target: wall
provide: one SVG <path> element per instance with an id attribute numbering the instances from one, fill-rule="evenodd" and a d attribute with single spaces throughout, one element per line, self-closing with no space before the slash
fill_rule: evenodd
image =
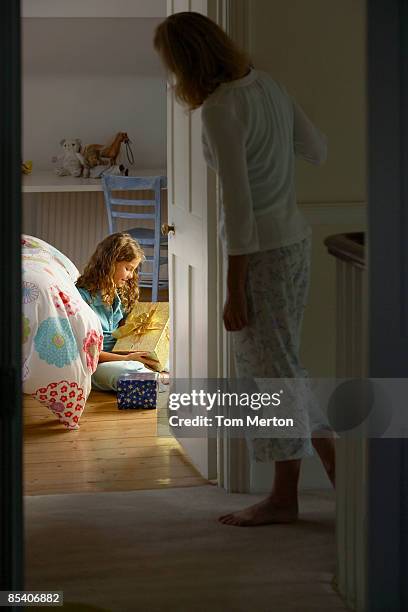
<path id="1" fill-rule="evenodd" d="M 63 138 L 81 138 L 84 143 L 108 143 L 117 131 L 127 131 L 133 143 L 136 168 L 158 168 L 166 166 L 166 85 L 164 73 L 152 46 L 153 32 L 160 18 L 103 18 L 25 18 L 23 22 L 23 158 L 34 160 L 34 170 L 51 169 L 50 158 L 59 153 L 59 141 Z"/>
<path id="2" fill-rule="evenodd" d="M 297 190 L 299 204 L 305 209 L 318 205 L 324 213 L 321 220 L 314 215 L 314 242 L 311 292 L 304 328 L 303 354 L 305 363 L 313 376 L 331 376 L 334 372 L 334 319 L 335 313 L 334 264 L 322 244 L 325 237 L 331 234 L 362 229 L 364 225 L 363 215 L 350 214 L 366 203 L 366 166 L 365 91 L 366 84 L 365 43 L 365 2 L 361 0 L 307 0 L 252 0 L 251 5 L 251 28 L 250 37 L 251 55 L 256 68 L 266 71 L 285 86 L 315 123 L 328 136 L 329 150 L 328 162 L 322 167 L 314 167 L 300 160 L 297 165 Z M 330 209 L 335 212 L 330 223 Z"/>
<path id="3" fill-rule="evenodd" d="M 329 157 L 325 166 L 317 168 L 299 160 L 297 167 L 297 189 L 299 205 L 306 211 L 313 209 L 313 246 L 311 291 L 303 329 L 302 358 L 311 375 L 315 377 L 332 377 L 335 371 L 335 324 L 336 308 L 334 259 L 327 254 L 323 241 L 328 235 L 363 229 L 365 225 L 366 183 L 366 122 L 365 3 L 361 0 L 250 0 L 250 36 L 251 54 L 255 67 L 268 72 L 285 86 L 321 130 L 327 135 L 329 144 Z M 329 486 L 316 460 L 304 462 L 303 487 Z M 271 465 L 252 465 L 252 482 L 254 490 L 270 489 L 272 474 Z"/>
<path id="4" fill-rule="evenodd" d="M 164 17 L 166 14 L 166 0 L 65 0 L 22 0 L 21 4 L 23 17 L 94 17 L 98 18 L 103 17 Z"/>
<path id="5" fill-rule="evenodd" d="M 251 55 L 257 68 L 267 71 L 276 79 L 282 82 L 309 115 L 327 135 L 329 140 L 329 161 L 320 171 L 301 162 L 298 167 L 298 195 L 300 201 L 344 202 L 366 200 L 365 151 L 365 4 L 364 0 L 280 0 L 251 0 Z"/>

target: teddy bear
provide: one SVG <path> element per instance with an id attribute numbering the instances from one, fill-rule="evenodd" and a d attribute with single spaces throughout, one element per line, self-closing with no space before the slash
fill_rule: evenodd
<path id="1" fill-rule="evenodd" d="M 58 176 L 70 176 L 79 177 L 82 175 L 83 167 L 83 163 L 81 159 L 81 140 L 77 138 L 75 139 L 63 139 L 59 142 L 62 148 L 62 153 L 57 157 L 55 157 L 51 160 L 56 163 L 55 172 Z"/>

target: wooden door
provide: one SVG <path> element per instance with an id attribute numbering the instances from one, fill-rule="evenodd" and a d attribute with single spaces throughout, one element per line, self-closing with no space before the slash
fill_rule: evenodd
<path id="1" fill-rule="evenodd" d="M 207 167 L 202 153 L 201 134 L 201 113 L 199 109 L 190 113 L 175 100 L 173 90 L 168 86 L 167 126 L 168 148 L 168 213 L 169 225 L 174 225 L 174 234 L 169 234 L 169 289 L 171 328 L 170 367 L 172 379 L 205 379 L 217 376 L 216 344 L 217 340 L 217 278 L 216 251 L 217 245 L 216 218 L 215 176 Z M 213 479 L 216 475 L 216 440 L 203 438 L 183 438 L 179 440 L 193 463 L 204 477 Z M 167 15 L 183 11 L 197 11 L 214 18 L 215 3 L 208 0 L 168 0 Z"/>

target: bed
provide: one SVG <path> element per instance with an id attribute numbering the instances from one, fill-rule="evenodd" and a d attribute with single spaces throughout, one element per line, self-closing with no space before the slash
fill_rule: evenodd
<path id="1" fill-rule="evenodd" d="M 102 330 L 98 317 L 82 299 L 75 286 L 75 282 L 79 275 L 79 271 L 69 259 L 54 247 L 35 237 L 22 235 L 23 293 L 23 328 L 22 332 L 23 348 L 23 392 L 35 398 L 52 412 L 64 427 L 70 430 L 79 428 L 80 419 L 91 388 L 91 376 L 97 367 L 99 355 L 103 344 Z"/>

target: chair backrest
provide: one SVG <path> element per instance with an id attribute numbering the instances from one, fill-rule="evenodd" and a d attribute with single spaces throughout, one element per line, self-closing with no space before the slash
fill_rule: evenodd
<path id="1" fill-rule="evenodd" d="M 151 262 L 152 272 L 144 272 L 139 265 L 139 278 L 140 286 L 143 286 L 143 281 L 148 282 L 144 286 L 151 285 L 153 302 L 158 300 L 159 281 L 161 224 L 161 189 L 166 183 L 166 178 L 161 176 L 145 177 L 133 177 L 108 175 L 102 178 L 105 203 L 108 219 L 109 234 L 117 231 L 116 219 L 120 218 L 125 219 L 149 219 L 154 220 L 154 237 L 140 235 L 144 228 L 136 228 L 131 233 L 140 243 L 142 247 L 146 245 L 153 248 L 153 258 L 145 257 Z M 154 191 L 154 199 L 119 197 L 121 191 L 129 192 L 136 191 Z M 116 209 L 119 207 L 131 207 L 134 211 L 130 212 Z M 136 212 L 139 207 L 145 208 L 144 212 Z M 145 213 L 146 207 L 150 207 L 150 211 Z M 115 191 L 115 197 L 112 196 Z"/>
<path id="2" fill-rule="evenodd" d="M 108 221 L 109 235 L 117 231 L 116 219 L 120 218 L 125 219 L 154 219 L 155 239 L 160 240 L 161 212 L 161 189 L 163 181 L 163 177 L 158 176 L 146 177 L 135 177 L 107 175 L 102 178 L 103 189 Z M 147 191 L 145 190 L 154 191 L 154 199 L 130 198 L 113 196 L 111 192 L 126 191 Z M 151 212 L 136 212 L 137 207 L 152 207 Z M 134 207 L 134 212 L 126 212 L 115 207 Z"/>

